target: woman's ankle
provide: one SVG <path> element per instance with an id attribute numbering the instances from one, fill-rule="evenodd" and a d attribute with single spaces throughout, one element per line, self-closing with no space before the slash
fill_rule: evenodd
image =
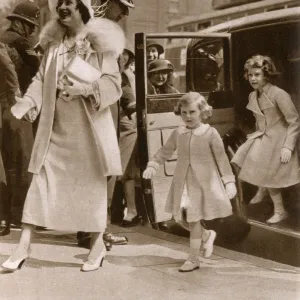
<path id="1" fill-rule="evenodd" d="M 137 212 L 135 211 L 136 212 L 132 211 L 134 212 L 127 212 L 127 213 L 123 220 L 132 221 L 132 219 L 136 217 L 137 216 Z"/>

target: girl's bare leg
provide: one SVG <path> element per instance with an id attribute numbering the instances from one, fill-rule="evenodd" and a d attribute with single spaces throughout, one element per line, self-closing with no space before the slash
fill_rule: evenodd
<path id="1" fill-rule="evenodd" d="M 127 214 L 124 219 L 130 221 L 137 215 L 137 212 L 135 202 L 135 180 L 129 180 L 124 182 L 123 182 L 125 197 L 127 205 Z"/>
<path id="2" fill-rule="evenodd" d="M 180 272 L 189 272 L 199 268 L 200 266 L 199 258 L 200 250 L 202 239 L 201 240 L 202 233 L 202 229 L 203 229 L 201 224 L 200 221 L 199 222 L 195 222 L 189 223 L 190 231 L 190 247 L 188 259 L 186 261 L 179 269 Z"/>
<path id="3" fill-rule="evenodd" d="M 250 200 L 249 204 L 253 204 L 260 203 L 263 199 L 268 193 L 268 189 L 264 187 L 258 187 L 258 190 L 255 196 Z"/>
<path id="4" fill-rule="evenodd" d="M 272 217 L 267 220 L 267 223 L 272 224 L 278 223 L 279 222 L 287 218 L 288 216 L 288 215 L 283 205 L 282 198 L 281 189 L 279 189 L 269 188 L 268 190 L 269 192 L 274 205 L 274 213 Z"/>

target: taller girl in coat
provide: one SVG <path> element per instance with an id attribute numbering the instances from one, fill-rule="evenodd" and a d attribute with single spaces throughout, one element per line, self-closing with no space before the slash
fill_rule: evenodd
<path id="1" fill-rule="evenodd" d="M 82 267 L 82 271 L 95 270 L 100 266 L 105 254 L 105 249 L 102 238 L 102 234 L 106 227 L 107 215 L 107 175 L 121 175 L 120 156 L 116 133 L 109 106 L 121 97 L 121 80 L 117 62 L 117 58 L 124 48 L 124 38 L 122 30 L 114 23 L 105 19 L 93 19 L 90 0 L 58 0 L 54 10 L 58 13 L 58 18 L 49 22 L 42 31 L 40 43 L 46 50 L 41 66 L 27 92 L 12 109 L 12 113 L 18 118 L 25 117 L 32 120 L 40 113 L 39 125 L 32 153 L 29 169 L 34 175 L 26 200 L 22 220 L 24 224 L 19 245 L 14 253 L 2 266 L 8 269 L 13 270 L 21 266 L 25 259 L 29 256 L 31 235 L 36 225 L 61 230 L 84 231 L 92 232 L 93 245 L 87 260 Z M 68 78 L 62 83 L 60 76 L 68 64 L 74 57 L 78 57 L 99 70 L 99 78 L 91 83 L 68 83 Z M 55 1 L 50 0 L 50 9 Z M 81 73 L 88 72 L 84 69 L 79 69 Z"/>
<path id="2" fill-rule="evenodd" d="M 245 76 L 254 90 L 249 97 L 249 101 L 247 108 L 253 112 L 256 120 L 256 131 L 248 136 L 247 140 L 239 149 L 231 161 L 241 168 L 239 175 L 240 179 L 260 187 L 259 192 L 260 193 L 267 189 L 272 199 L 274 206 L 274 215 L 266 221 L 271 224 L 279 222 L 285 219 L 287 215 L 282 202 L 281 188 L 289 187 L 300 182 L 299 162 L 295 147 L 300 130 L 299 123 L 299 116 L 295 107 L 288 93 L 269 82 L 278 74 L 274 64 L 268 56 L 256 55 L 247 60 L 245 64 Z"/>

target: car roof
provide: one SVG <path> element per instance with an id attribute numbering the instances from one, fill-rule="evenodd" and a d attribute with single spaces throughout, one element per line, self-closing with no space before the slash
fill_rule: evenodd
<path id="1" fill-rule="evenodd" d="M 204 33 L 219 32 L 234 32 L 256 27 L 260 27 L 264 26 L 271 25 L 293 22 L 300 22 L 300 7 L 293 7 L 295 8 L 290 8 L 274 11 L 269 12 L 265 12 L 244 17 L 236 19 L 210 27 L 198 32 Z"/>

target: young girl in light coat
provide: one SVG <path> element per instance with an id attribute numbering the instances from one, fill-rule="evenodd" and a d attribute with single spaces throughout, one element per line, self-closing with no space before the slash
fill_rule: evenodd
<path id="1" fill-rule="evenodd" d="M 217 234 L 211 230 L 206 230 L 201 224 L 201 220 L 208 220 L 230 216 L 232 209 L 229 199 L 233 198 L 236 194 L 235 179 L 225 152 L 222 140 L 216 129 L 207 124 L 202 123 L 202 120 L 207 119 L 212 113 L 212 109 L 207 103 L 204 97 L 195 92 L 190 92 L 183 96 L 179 101 L 178 105 L 175 110 L 175 114 L 180 115 L 186 126 L 180 126 L 174 130 L 165 145 L 161 147 L 148 164 L 142 176 L 146 179 L 152 178 L 155 174 L 160 165 L 170 158 L 176 149 L 178 154 L 178 159 L 165 210 L 173 215 L 174 219 L 190 230 L 190 251 L 189 256 L 185 263 L 178 270 L 182 272 L 188 272 L 199 268 L 199 255 L 202 241 L 203 241 L 204 257 L 210 257 L 213 251 L 213 244 Z"/>
<path id="2" fill-rule="evenodd" d="M 276 68 L 270 57 L 260 55 L 256 55 L 247 60 L 245 64 L 245 76 L 254 90 L 249 96 L 249 102 L 246 108 L 253 112 L 256 120 L 256 131 L 248 136 L 246 141 L 238 150 L 232 160 L 240 168 L 239 178 L 242 180 L 259 187 L 257 195 L 251 200 L 251 204 L 261 201 L 266 192 L 270 193 L 274 206 L 274 215 L 266 221 L 271 224 L 277 223 L 287 218 L 287 213 L 284 208 L 282 201 L 281 189 L 287 187 L 294 185 L 300 182 L 299 162 L 295 147 L 300 129 L 299 116 L 289 94 L 275 85 L 271 84 L 272 80 L 278 75 Z"/>

